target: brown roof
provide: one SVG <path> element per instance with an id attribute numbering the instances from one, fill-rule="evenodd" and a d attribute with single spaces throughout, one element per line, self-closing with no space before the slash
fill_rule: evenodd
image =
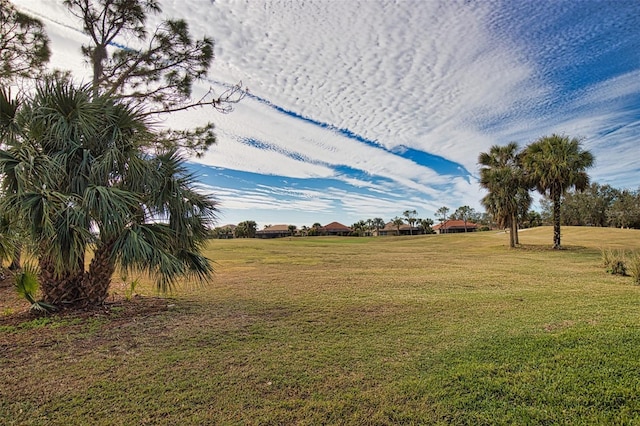
<path id="1" fill-rule="evenodd" d="M 388 222 L 384 227 L 383 230 L 390 230 L 397 231 L 398 227 L 392 222 Z M 408 230 L 411 228 L 409 224 L 404 224 L 400 225 L 400 230 Z M 418 229 L 417 225 L 412 227 L 413 231 L 414 230 Z"/>
<path id="2" fill-rule="evenodd" d="M 456 228 L 460 228 L 464 229 L 465 227 L 465 222 L 462 220 L 448 220 L 444 222 L 444 223 L 433 226 L 432 229 L 436 230 L 441 228 L 446 229 Z M 466 226 L 467 229 L 476 228 L 478 224 L 472 223 L 474 222 L 467 221 Z"/>
<path id="3" fill-rule="evenodd" d="M 289 225 L 281 224 L 277 225 L 273 225 L 266 228 L 257 232 L 269 233 L 270 232 L 289 232 Z"/>
<path id="4" fill-rule="evenodd" d="M 328 230 L 335 231 L 352 231 L 352 229 L 340 223 L 336 222 L 332 222 L 332 223 L 326 225 L 322 227 L 325 230 L 330 231 Z"/>

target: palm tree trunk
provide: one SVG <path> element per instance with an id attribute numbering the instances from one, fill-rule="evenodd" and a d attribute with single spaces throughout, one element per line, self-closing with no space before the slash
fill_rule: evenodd
<path id="1" fill-rule="evenodd" d="M 509 236 L 510 238 L 510 248 L 515 248 L 516 246 L 515 235 L 514 230 L 513 219 L 511 219 Z"/>
<path id="2" fill-rule="evenodd" d="M 99 305 L 103 303 L 108 296 L 108 292 L 112 276 L 115 270 L 115 263 L 112 255 L 112 251 L 114 242 L 109 242 L 102 245 L 95 250 L 94 256 L 89 266 L 88 272 L 82 281 L 82 290 L 85 295 L 87 304 L 92 305 Z"/>
<path id="3" fill-rule="evenodd" d="M 553 220 L 554 224 L 553 249 L 561 249 L 561 235 L 560 231 L 561 225 L 561 202 L 560 191 L 552 191 L 553 207 Z"/>
<path id="4" fill-rule="evenodd" d="M 514 241 L 515 245 L 519 245 L 518 223 L 517 216 L 518 215 L 514 214 L 512 216 L 512 222 L 511 229 L 512 227 L 512 232 L 514 235 Z"/>
<path id="5" fill-rule="evenodd" d="M 43 294 L 43 298 L 46 303 L 56 306 L 67 306 L 76 305 L 83 300 L 80 284 L 82 278 L 82 270 L 80 273 L 68 272 L 56 273 L 53 262 L 48 258 L 43 256 L 39 261 L 41 290 Z"/>

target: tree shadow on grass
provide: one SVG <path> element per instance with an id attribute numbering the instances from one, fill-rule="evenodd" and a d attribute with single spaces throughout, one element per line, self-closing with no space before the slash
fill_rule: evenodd
<path id="1" fill-rule="evenodd" d="M 573 245 L 562 245 L 560 249 L 554 249 L 552 245 L 548 245 L 544 244 L 540 245 L 534 244 L 520 244 L 517 248 L 518 250 L 543 252 L 554 251 L 562 252 L 563 251 L 580 252 L 584 252 L 593 250 L 585 246 Z"/>

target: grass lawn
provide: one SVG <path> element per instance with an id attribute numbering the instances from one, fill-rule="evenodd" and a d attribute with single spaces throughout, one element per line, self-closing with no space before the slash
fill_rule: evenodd
<path id="1" fill-rule="evenodd" d="M 640 230 L 562 227 L 565 250 L 551 251 L 552 229 L 546 227 L 520 232 L 521 248 L 508 249 L 508 235 L 493 232 L 405 237 L 357 238 L 297 238 L 273 240 L 213 240 L 209 247 L 209 257 L 216 260 L 216 280 L 205 288 L 187 284 L 171 297 L 159 298 L 144 283 L 135 290 L 144 296 L 122 301 L 127 286 L 114 282 L 115 301 L 107 309 L 82 314 L 34 318 L 23 312 L 27 308 L 6 286 L 0 290 L 0 425 L 57 425 L 212 424 L 231 425 L 336 424 L 351 425 L 444 424 L 640 424 L 640 288 L 630 278 L 608 275 L 601 264 L 601 248 L 640 250 Z"/>

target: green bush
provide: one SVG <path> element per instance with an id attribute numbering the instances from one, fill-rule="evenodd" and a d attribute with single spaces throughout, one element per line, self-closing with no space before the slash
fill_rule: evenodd
<path id="1" fill-rule="evenodd" d="M 30 310 L 41 313 L 48 313 L 55 310 L 55 307 L 40 300 L 35 299 L 39 289 L 38 272 L 37 267 L 31 264 L 26 264 L 23 270 L 15 275 L 15 281 L 14 286 L 17 293 L 31 304 Z"/>

